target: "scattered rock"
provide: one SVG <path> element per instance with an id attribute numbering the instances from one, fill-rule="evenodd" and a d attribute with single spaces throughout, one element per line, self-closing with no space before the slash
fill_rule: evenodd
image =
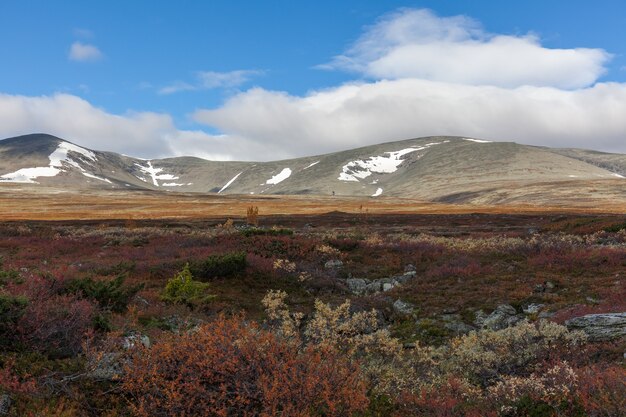
<path id="1" fill-rule="evenodd" d="M 327 261 L 324 265 L 326 269 L 331 269 L 340 268 L 343 266 L 343 262 L 340 260 L 334 259 L 336 260 L 331 260 Z"/>
<path id="2" fill-rule="evenodd" d="M 500 330 L 514 325 L 524 319 L 523 314 L 517 314 L 515 308 L 507 304 L 503 304 L 496 307 L 496 308 L 488 317 L 482 310 L 476 311 L 476 318 L 474 322 L 475 326 L 481 328 L 485 328 L 493 330 Z"/>
<path id="3" fill-rule="evenodd" d="M 621 312 L 617 313 L 591 314 L 570 319 L 564 323 L 571 330 L 581 330 L 585 332 L 591 341 L 600 341 L 611 340 L 626 336 L 626 312 Z"/>
<path id="4" fill-rule="evenodd" d="M 538 318 L 541 319 L 548 319 L 554 316 L 555 314 L 554 312 L 546 311 L 542 311 L 538 314 Z"/>
<path id="5" fill-rule="evenodd" d="M 404 270 L 405 274 L 413 272 L 416 272 L 416 267 L 412 264 L 407 264 Z"/>
<path id="6" fill-rule="evenodd" d="M 380 281 L 376 280 L 371 282 L 366 285 L 366 293 L 370 293 L 368 294 L 380 292 L 382 291 L 382 285 Z"/>
<path id="7" fill-rule="evenodd" d="M 354 278 L 350 275 L 346 280 L 346 284 L 352 293 L 356 295 L 371 294 L 388 291 L 414 278 L 415 276 L 415 271 L 404 271 L 404 274 L 390 277 L 372 280 L 360 278 Z M 331 268 L 328 263 L 336 261 L 328 261 L 325 265 L 326 268 Z M 411 265 L 408 265 L 406 269 L 410 269 L 415 268 Z"/>
<path id="8" fill-rule="evenodd" d="M 119 379 L 122 375 L 122 365 L 120 359 L 120 355 L 117 353 L 104 353 L 99 355 L 95 358 L 91 359 L 88 365 L 89 372 L 87 373 L 87 377 L 97 380 L 106 381 L 111 381 Z"/>
<path id="9" fill-rule="evenodd" d="M 0 415 L 8 415 L 11 407 L 12 403 L 11 397 L 7 394 L 0 394 Z"/>
<path id="10" fill-rule="evenodd" d="M 451 315 L 456 313 L 459 311 L 458 307 L 456 307 L 450 306 L 452 307 L 447 307 L 443 309 L 443 314 L 446 315 Z"/>
<path id="11" fill-rule="evenodd" d="M 587 296 L 585 300 L 591 304 L 595 304 L 596 305 L 600 303 L 600 301 L 590 296 Z"/>
<path id="12" fill-rule="evenodd" d="M 410 303 L 402 301 L 403 300 L 397 299 L 393 304 L 393 309 L 396 313 L 404 315 L 409 315 L 413 314 L 414 310 L 414 305 Z"/>
<path id="13" fill-rule="evenodd" d="M 533 291 L 537 293 L 548 292 L 553 291 L 556 287 L 556 285 L 551 281 L 546 281 L 542 284 L 539 284 L 535 285 Z"/>
<path id="14" fill-rule="evenodd" d="M 455 312 L 445 313 L 445 309 L 444 312 L 440 317 L 444 322 L 444 327 L 456 336 L 464 335 L 472 331 L 477 329 L 463 322 L 461 317 L 459 314 L 455 314 Z M 459 309 L 449 308 L 446 310 L 453 310 L 457 311 Z"/>
<path id="15" fill-rule="evenodd" d="M 465 335 L 472 331 L 476 330 L 476 328 L 465 323 L 461 321 L 454 321 L 450 322 L 445 322 L 444 327 L 450 331 L 456 336 Z"/>
<path id="16" fill-rule="evenodd" d="M 545 305 L 541 304 L 532 303 L 523 308 L 523 312 L 526 314 L 535 314 L 540 312 L 541 310 Z"/>
<path id="17" fill-rule="evenodd" d="M 138 345 L 138 344 L 142 344 L 144 347 L 149 348 L 151 344 L 149 337 L 145 335 L 135 333 L 130 335 L 123 338 L 122 343 L 122 347 L 125 349 L 130 349 Z"/>
<path id="18" fill-rule="evenodd" d="M 366 291 L 366 287 L 368 282 L 364 279 L 358 278 L 349 278 L 345 280 L 348 287 L 351 292 L 358 295 L 362 294 Z"/>

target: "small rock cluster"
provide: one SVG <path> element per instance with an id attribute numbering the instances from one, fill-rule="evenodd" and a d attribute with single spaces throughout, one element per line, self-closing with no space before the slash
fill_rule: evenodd
<path id="1" fill-rule="evenodd" d="M 351 292 L 356 295 L 366 295 L 389 291 L 397 286 L 402 284 L 415 277 L 416 275 L 416 271 L 414 265 L 407 265 L 403 274 L 395 276 L 372 280 L 361 278 L 350 278 L 346 279 L 346 284 Z"/>

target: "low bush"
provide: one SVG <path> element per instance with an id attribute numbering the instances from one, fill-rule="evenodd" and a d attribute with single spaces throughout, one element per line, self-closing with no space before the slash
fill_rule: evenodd
<path id="1" fill-rule="evenodd" d="M 131 413 L 137 416 L 224 415 L 273 416 L 351 416 L 367 407 L 365 382 L 361 379 L 358 365 L 329 348 L 298 348 L 298 342 L 285 339 L 263 330 L 239 317 L 227 318 L 220 316 L 217 320 L 201 327 L 197 331 L 178 335 L 168 334 L 151 348 L 139 346 L 131 352 L 121 390 L 128 394 Z"/>
<path id="2" fill-rule="evenodd" d="M 0 348 L 7 347 L 10 343 L 10 336 L 12 336 L 15 330 L 15 326 L 24 313 L 28 304 L 28 300 L 24 297 L 20 296 L 15 296 L 8 294 L 0 293 Z"/>
<path id="3" fill-rule="evenodd" d="M 205 259 L 200 261 L 194 261 L 189 263 L 189 268 L 193 276 L 200 281 L 205 281 L 217 277 L 230 277 L 244 272 L 247 266 L 246 253 L 242 252 L 235 252 L 222 255 L 212 255 Z"/>
<path id="4" fill-rule="evenodd" d="M 91 278 L 85 278 L 70 280 L 66 285 L 65 291 L 70 294 L 82 295 L 82 296 L 96 301 L 103 309 L 114 312 L 119 313 L 126 311 L 129 303 L 136 294 L 143 288 L 143 284 L 139 284 L 131 286 L 123 286 L 125 278 L 123 276 L 119 276 L 112 280 L 95 280 Z"/>
<path id="5" fill-rule="evenodd" d="M 246 237 L 263 235 L 270 236 L 290 236 L 294 234 L 293 230 L 284 228 L 275 228 L 267 229 L 259 228 L 253 227 L 255 228 L 247 228 L 240 231 L 241 234 Z"/>
<path id="6" fill-rule="evenodd" d="M 209 284 L 193 280 L 193 276 L 191 272 L 188 263 L 175 277 L 169 280 L 163 292 L 161 297 L 164 301 L 176 304 L 184 304 L 191 308 L 207 303 L 213 296 L 208 293 Z"/>

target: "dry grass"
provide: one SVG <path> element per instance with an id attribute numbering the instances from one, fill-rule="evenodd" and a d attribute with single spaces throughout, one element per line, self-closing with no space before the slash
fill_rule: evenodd
<path id="1" fill-rule="evenodd" d="M 391 197 L 380 198 L 313 196 L 222 196 L 186 193 L 147 192 L 141 191 L 114 191 L 106 192 L 84 191 L 80 192 L 0 184 L 0 220 L 73 220 L 106 219 L 193 219 L 228 216 L 239 217 L 244 216 L 248 207 L 258 206 L 260 216 L 294 214 L 320 214 L 335 211 L 358 214 L 433 214 L 485 213 L 490 214 L 531 214 L 549 212 L 586 213 L 622 213 L 626 211 L 626 204 L 619 202 L 615 203 L 584 201 L 574 204 L 553 206 L 521 204 L 501 205 L 447 204 Z"/>

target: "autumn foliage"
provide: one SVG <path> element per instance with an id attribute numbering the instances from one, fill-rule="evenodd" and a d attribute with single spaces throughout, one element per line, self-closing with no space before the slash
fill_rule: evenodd
<path id="1" fill-rule="evenodd" d="M 329 348 L 317 348 L 311 347 L 300 349 L 297 341 L 283 339 L 239 318 L 221 318 L 192 332 L 180 335 L 170 335 L 151 348 L 139 347 L 130 353 L 122 389 L 129 394 L 131 412 L 137 416 L 173 416 L 188 415 L 229 416 L 233 415 L 284 416 L 348 416 L 367 407 L 366 386 L 360 375 L 358 365 Z"/>

